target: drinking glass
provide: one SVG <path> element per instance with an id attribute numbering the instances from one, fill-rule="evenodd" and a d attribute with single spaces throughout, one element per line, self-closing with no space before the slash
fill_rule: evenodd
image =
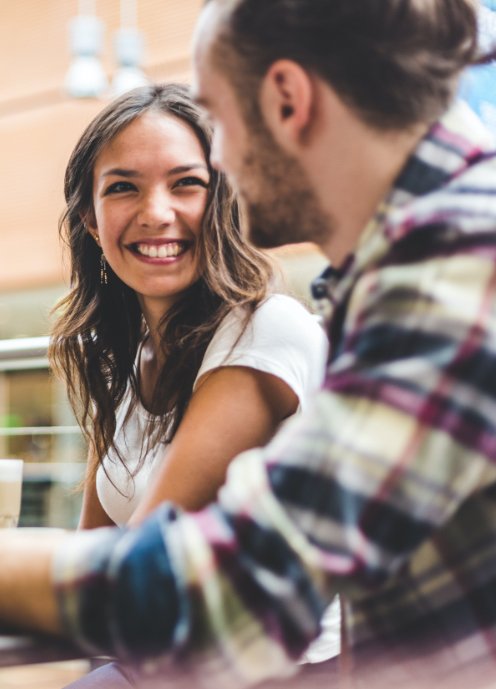
<path id="1" fill-rule="evenodd" d="M 9 528 L 17 526 L 20 514 L 22 486 L 23 460 L 19 459 L 0 459 L 0 528 Z"/>

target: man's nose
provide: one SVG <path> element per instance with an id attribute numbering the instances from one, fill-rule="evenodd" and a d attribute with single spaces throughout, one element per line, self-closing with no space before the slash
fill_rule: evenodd
<path id="1" fill-rule="evenodd" d="M 221 156 L 220 151 L 219 137 L 214 128 L 211 145 L 210 158 L 210 162 L 212 167 L 217 170 L 223 171 Z"/>
<path id="2" fill-rule="evenodd" d="M 143 196 L 138 215 L 138 222 L 145 227 L 152 227 L 165 225 L 169 225 L 174 222 L 176 215 L 172 195 L 166 190 L 155 190 Z"/>

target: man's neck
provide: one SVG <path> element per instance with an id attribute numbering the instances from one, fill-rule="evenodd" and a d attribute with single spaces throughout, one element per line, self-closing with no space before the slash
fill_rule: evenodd
<path id="1" fill-rule="evenodd" d="M 320 247 L 334 265 L 339 265 L 345 257 L 354 251 L 366 226 L 375 214 L 380 203 L 389 193 L 401 171 L 427 130 L 427 125 L 419 125 L 403 131 L 379 131 L 365 124 L 330 89 L 323 87 L 323 93 L 321 115 L 305 154 L 305 166 L 322 208 L 333 221 L 328 241 Z"/>

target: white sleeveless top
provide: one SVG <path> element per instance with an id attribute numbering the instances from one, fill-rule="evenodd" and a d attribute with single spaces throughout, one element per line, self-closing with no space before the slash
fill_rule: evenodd
<path id="1" fill-rule="evenodd" d="M 238 342 L 233 346 L 239 336 L 244 324 L 245 311 L 240 307 L 232 310 L 221 323 L 208 346 L 194 384 L 193 390 L 201 376 L 207 372 L 222 366 L 244 366 L 275 375 L 285 382 L 297 394 L 300 409 L 304 408 L 308 397 L 322 384 L 328 347 L 327 338 L 317 318 L 311 314 L 296 300 L 285 295 L 270 295 L 257 309 Z M 139 471 L 131 477 L 116 455 L 115 451 L 110 451 L 103 461 L 105 472 L 101 466 L 97 470 L 96 484 L 99 500 L 110 518 L 118 525 L 124 525 L 137 507 L 149 483 L 167 460 L 167 443 L 158 443 L 149 449 Z M 141 457 L 143 443 L 150 414 L 137 402 L 128 421 L 124 423 L 130 402 L 129 389 L 116 414 L 116 435 L 118 448 L 132 475 Z"/>

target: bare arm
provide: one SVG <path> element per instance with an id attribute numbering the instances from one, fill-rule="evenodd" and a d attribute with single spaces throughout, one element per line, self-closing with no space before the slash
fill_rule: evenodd
<path id="1" fill-rule="evenodd" d="M 82 508 L 78 528 L 83 529 L 90 529 L 105 526 L 111 526 L 115 525 L 102 506 L 97 493 L 93 467 L 97 460 L 91 449 L 88 454 L 87 467 L 87 477 L 83 494 Z"/>
<path id="2" fill-rule="evenodd" d="M 52 574 L 52 560 L 55 550 L 67 537 L 67 533 L 58 530 L 44 529 L 37 529 L 35 535 L 31 529 L 1 529 L 0 534 L 0 548 L 2 564 L 0 568 L 0 619 L 4 623 L 23 628 L 53 633 L 61 632 Z"/>
<path id="3" fill-rule="evenodd" d="M 275 376 L 249 368 L 230 366 L 217 369 L 205 375 L 194 393 L 182 422 L 168 450 L 167 459 L 160 471 L 156 481 L 149 489 L 129 521 L 132 526 L 138 524 L 161 502 L 169 500 L 190 511 L 198 510 L 214 499 L 219 488 L 224 481 L 227 467 L 231 459 L 244 450 L 265 444 L 271 437 L 282 420 L 297 410 L 298 397 L 287 384 Z"/>

